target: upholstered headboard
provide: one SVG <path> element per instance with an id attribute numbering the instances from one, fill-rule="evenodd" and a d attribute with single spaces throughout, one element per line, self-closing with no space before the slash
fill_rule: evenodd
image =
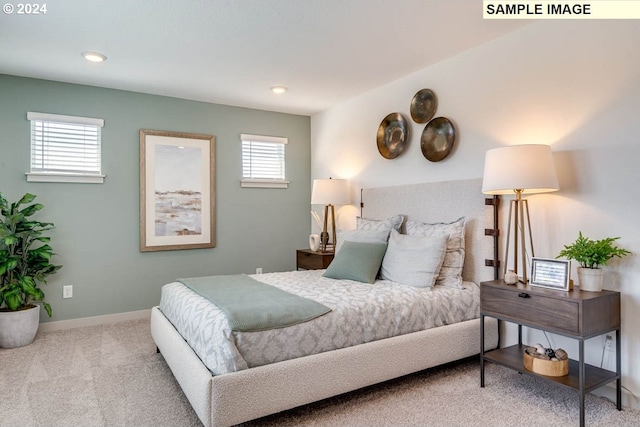
<path id="1" fill-rule="evenodd" d="M 495 261 L 495 239 L 490 235 L 485 235 L 485 229 L 493 230 L 498 227 L 494 223 L 494 206 L 485 204 L 486 196 L 481 192 L 482 179 L 463 180 L 362 189 L 362 214 L 363 218 L 382 219 L 398 214 L 405 215 L 407 219 L 426 223 L 451 222 L 463 216 L 466 218 L 465 241 L 465 259 L 463 271 L 463 279 L 477 283 L 487 280 L 493 280 L 495 272 L 494 267 L 485 265 L 485 260 Z"/>

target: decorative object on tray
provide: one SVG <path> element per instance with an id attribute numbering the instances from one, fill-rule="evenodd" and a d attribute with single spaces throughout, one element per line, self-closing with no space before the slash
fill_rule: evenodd
<path id="1" fill-rule="evenodd" d="M 321 238 L 321 252 L 334 251 L 337 240 L 336 236 L 335 215 L 334 205 L 346 205 L 350 203 L 348 187 L 348 181 L 341 179 L 314 179 L 311 200 L 311 205 L 325 205 Z M 328 226 L 329 218 L 331 214 L 331 233 L 329 236 L 329 230 Z M 331 237 L 333 247 L 329 247 L 329 237 Z M 315 219 L 317 220 L 315 212 L 311 212 Z"/>
<path id="2" fill-rule="evenodd" d="M 396 112 L 389 114 L 383 119 L 378 128 L 377 135 L 377 146 L 380 153 L 385 159 L 393 159 L 399 156 L 405 149 L 408 139 L 408 129 L 407 122 L 401 113 Z"/>
<path id="3" fill-rule="evenodd" d="M 531 261 L 531 285 L 564 291 L 568 291 L 570 288 L 570 261 L 565 260 L 549 259 L 533 257 Z"/>
<path id="4" fill-rule="evenodd" d="M 484 194 L 503 195 L 515 193 L 515 199 L 510 202 L 504 265 L 505 273 L 508 268 L 512 268 L 516 274 L 522 272 L 522 282 L 527 284 L 527 255 L 535 257 L 532 239 L 528 206 L 528 201 L 522 198 L 522 194 L 551 192 L 559 189 L 552 152 L 549 146 L 545 145 L 526 144 L 498 148 L 487 151 L 485 160 L 482 191 Z M 509 264 L 509 245 L 513 237 L 513 268 Z M 529 252 L 527 253 L 525 235 L 529 238 Z M 518 253 L 520 244 L 522 248 L 522 253 Z M 520 254 L 520 271 L 518 264 Z M 512 223 L 514 231 L 511 235 Z"/>
<path id="5" fill-rule="evenodd" d="M 561 348 L 554 350 L 550 348 L 545 348 L 541 343 L 534 346 L 526 347 L 523 356 L 523 366 L 528 370 L 543 375 L 559 377 L 567 375 L 569 371 L 569 360 L 567 352 Z"/>
<path id="6" fill-rule="evenodd" d="M 517 273 L 512 269 L 509 270 L 509 271 L 504 274 L 504 281 L 506 284 L 513 285 L 517 283 L 519 279 Z"/>
<path id="7" fill-rule="evenodd" d="M 432 162 L 437 162 L 446 158 L 451 151 L 454 145 L 456 136 L 455 129 L 452 123 L 448 118 L 442 117 L 438 117 L 429 121 L 422 132 L 421 141 L 421 148 L 423 156 L 428 160 Z"/>
<path id="8" fill-rule="evenodd" d="M 149 130 L 142 129 L 140 133 L 140 252 L 207 248 L 215 248 L 215 136 L 207 135 Z"/>
<path id="9" fill-rule="evenodd" d="M 632 254 L 628 250 L 616 247 L 613 243 L 621 237 L 606 238 L 599 240 L 592 240 L 584 236 L 580 230 L 578 237 L 574 243 L 570 245 L 565 245 L 556 258 L 563 257 L 576 260 L 580 265 L 577 269 L 580 289 L 584 291 L 591 291 L 598 292 L 602 290 L 603 278 L 603 271 L 599 266 L 606 265 L 608 261 L 614 257 L 622 258 L 624 256 Z"/>
<path id="10" fill-rule="evenodd" d="M 50 238 L 42 234 L 54 228 L 54 224 L 35 220 L 30 217 L 43 208 L 42 204 L 36 203 L 30 204 L 37 196 L 27 193 L 16 203 L 9 203 L 0 192 L 0 348 L 14 348 L 29 345 L 35 338 L 39 324 L 40 306 L 34 303 L 42 303 L 49 317 L 53 314 L 50 305 L 44 301 L 45 294 L 38 286 L 46 283 L 46 277 L 57 272 L 62 266 L 50 263 L 53 251 L 49 244 Z"/>
<path id="11" fill-rule="evenodd" d="M 422 89 L 416 93 L 412 99 L 410 106 L 410 113 L 414 122 L 421 124 L 426 123 L 433 118 L 437 109 L 438 101 L 435 93 L 429 89 Z"/>

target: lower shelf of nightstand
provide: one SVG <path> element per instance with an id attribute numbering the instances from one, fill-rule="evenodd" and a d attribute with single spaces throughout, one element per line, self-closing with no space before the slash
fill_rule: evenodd
<path id="1" fill-rule="evenodd" d="M 523 355 L 524 349 L 528 346 L 522 345 L 516 345 L 490 351 L 483 354 L 483 358 L 487 361 L 493 362 L 515 370 L 521 373 L 544 378 L 544 379 L 578 390 L 580 389 L 579 378 L 579 363 L 574 360 L 569 360 L 569 372 L 566 376 L 556 377 L 542 375 L 526 370 L 523 365 Z M 614 372 L 599 368 L 591 365 L 585 364 L 585 392 L 591 391 L 619 378 L 619 376 Z"/>

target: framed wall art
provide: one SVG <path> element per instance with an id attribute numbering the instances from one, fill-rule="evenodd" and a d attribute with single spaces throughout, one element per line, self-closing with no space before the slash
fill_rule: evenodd
<path id="1" fill-rule="evenodd" d="M 542 287 L 564 291 L 568 291 L 570 286 L 570 260 L 563 260 L 540 258 L 533 257 L 531 263 L 531 276 L 530 285 Z"/>
<path id="2" fill-rule="evenodd" d="M 208 135 L 149 130 L 142 129 L 140 133 L 140 252 L 207 248 L 215 248 L 215 136 Z"/>

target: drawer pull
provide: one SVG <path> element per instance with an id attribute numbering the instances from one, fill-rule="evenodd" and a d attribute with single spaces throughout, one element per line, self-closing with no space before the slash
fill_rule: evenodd
<path id="1" fill-rule="evenodd" d="M 523 298 L 530 298 L 530 295 L 526 293 L 520 293 L 519 292 L 518 297 Z"/>

